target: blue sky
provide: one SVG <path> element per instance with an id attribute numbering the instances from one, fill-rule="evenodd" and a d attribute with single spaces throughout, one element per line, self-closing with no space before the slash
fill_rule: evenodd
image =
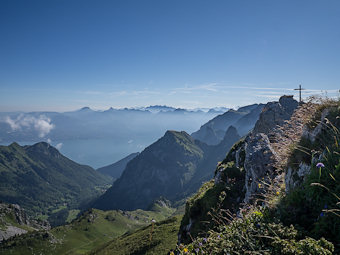
<path id="1" fill-rule="evenodd" d="M 54 0 L 31 1 L 0 0 L 0 111 L 22 110 L 26 111 L 41 110 L 65 111 L 87 106 L 97 109 L 113 107 L 132 107 L 158 104 L 189 108 L 218 106 L 235 107 L 256 102 L 265 102 L 277 99 L 279 95 L 296 93 L 292 90 L 300 84 L 307 89 L 303 95 L 318 94 L 338 96 L 340 76 L 340 1 L 336 0 L 247 0 L 202 1 L 196 0 L 124 0 L 120 1 Z"/>

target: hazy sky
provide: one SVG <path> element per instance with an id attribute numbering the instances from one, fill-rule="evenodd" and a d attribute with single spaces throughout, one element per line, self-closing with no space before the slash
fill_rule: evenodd
<path id="1" fill-rule="evenodd" d="M 336 97 L 340 88 L 340 0 L 328 0 L 247 0 L 200 1 L 196 0 L 124 0 L 120 1 L 54 0 L 0 0 L 0 111 L 25 110 L 68 110 L 88 106 L 97 109 L 112 107 L 128 107 L 159 104 L 187 108 L 221 106 L 232 107 L 257 102 L 265 102 L 276 99 L 280 94 L 294 94 L 292 90 L 300 84 L 309 90 L 305 94 L 325 94 Z"/>

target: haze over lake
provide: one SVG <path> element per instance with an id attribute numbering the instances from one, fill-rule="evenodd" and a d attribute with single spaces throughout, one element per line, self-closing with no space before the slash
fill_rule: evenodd
<path id="1" fill-rule="evenodd" d="M 42 141 L 46 141 L 57 148 L 66 156 L 79 163 L 89 165 L 95 168 L 101 167 L 115 162 L 128 155 L 135 152 L 139 152 L 162 136 L 168 130 L 181 130 L 191 133 L 198 130 L 200 126 L 212 118 L 228 109 L 225 108 L 216 110 L 204 111 L 199 110 L 193 111 L 168 107 L 162 108 L 153 107 L 149 109 L 110 109 L 106 111 L 94 111 L 86 107 L 77 111 L 61 113 L 54 112 L 12 113 L 0 113 L 0 143 L 5 145 L 15 142 L 21 145 L 28 145 Z"/>

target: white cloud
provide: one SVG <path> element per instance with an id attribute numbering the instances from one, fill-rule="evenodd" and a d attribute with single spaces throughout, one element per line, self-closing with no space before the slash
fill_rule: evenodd
<path id="1" fill-rule="evenodd" d="M 59 150 L 62 148 L 63 144 L 64 143 L 59 143 L 54 147 Z"/>
<path id="2" fill-rule="evenodd" d="M 40 116 L 40 118 L 38 119 L 33 119 L 34 127 L 39 133 L 39 137 L 41 137 L 41 138 L 48 134 L 54 127 L 54 125 L 52 124 L 50 119 L 45 117 L 46 116 Z"/>
<path id="3" fill-rule="evenodd" d="M 129 144 L 133 143 L 133 140 L 129 140 L 128 143 Z"/>
<path id="4" fill-rule="evenodd" d="M 49 137 L 47 140 L 47 143 L 51 144 L 52 141 Z"/>
<path id="5" fill-rule="evenodd" d="M 6 116 L 5 119 L 5 123 L 9 124 L 12 130 L 15 131 L 19 129 L 20 129 L 20 125 L 14 120 L 13 120 L 8 116 Z"/>
<path id="6" fill-rule="evenodd" d="M 217 83 L 209 83 L 207 84 L 200 85 L 194 86 L 185 86 L 180 88 L 176 88 L 171 91 L 170 94 L 171 95 L 178 93 L 190 94 L 195 91 L 205 91 L 214 92 L 218 92 L 220 88 Z"/>
<path id="7" fill-rule="evenodd" d="M 55 125 L 51 123 L 51 119 L 43 115 L 40 115 L 39 118 L 33 116 L 20 114 L 16 119 L 13 119 L 8 116 L 6 116 L 5 121 L 11 128 L 14 131 L 18 130 L 22 130 L 24 128 L 31 128 L 37 131 L 40 138 L 42 138 L 46 136 L 55 126 Z"/>

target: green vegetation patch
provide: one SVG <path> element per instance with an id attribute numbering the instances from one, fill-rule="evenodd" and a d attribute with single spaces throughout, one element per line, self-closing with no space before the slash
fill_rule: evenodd
<path id="1" fill-rule="evenodd" d="M 193 197 L 189 199 L 186 205 L 186 212 L 182 220 L 180 234 L 181 232 L 181 239 L 185 242 L 190 242 L 192 238 L 201 235 L 216 225 L 219 220 L 218 218 L 214 217 L 214 212 L 223 208 L 227 213 L 229 218 L 236 214 L 240 202 L 243 200 L 244 194 L 243 188 L 244 184 L 244 173 L 243 169 L 237 168 L 233 161 L 226 163 L 220 163 L 217 168 L 217 170 L 220 174 L 221 181 L 215 185 L 213 180 L 204 184 L 200 189 Z M 186 230 L 186 226 L 191 224 L 189 234 Z"/>
<path id="2" fill-rule="evenodd" d="M 105 243 L 126 233 L 132 233 L 137 229 L 150 224 L 152 219 L 155 219 L 157 222 L 165 219 L 173 214 L 176 210 L 172 208 L 155 206 L 155 211 L 148 211 L 138 210 L 129 212 L 117 211 L 103 211 L 95 209 L 88 210 L 70 224 L 53 228 L 49 231 L 36 231 L 10 239 L 0 245 L 0 253 L 9 254 L 25 254 L 29 251 L 34 254 L 84 254 Z"/>
<path id="3" fill-rule="evenodd" d="M 197 238 L 191 243 L 185 246 L 181 245 L 177 246 L 177 251 L 181 254 L 256 254 L 267 255 L 276 254 L 289 255 L 298 254 L 331 255 L 334 250 L 334 245 L 323 238 L 317 240 L 308 237 L 299 239 L 299 232 L 292 226 L 286 227 L 280 223 L 268 222 L 261 211 L 252 211 L 243 218 L 234 220 L 228 224 L 221 225 L 218 230 L 212 230 L 206 233 L 204 237 Z"/>
<path id="4" fill-rule="evenodd" d="M 113 254 L 120 255 L 127 254 L 125 255 L 136 254 L 166 254 L 171 248 L 176 246 L 177 240 L 177 235 L 180 223 L 181 216 L 176 216 L 166 220 L 149 225 L 132 233 L 124 235 L 111 241 L 104 245 L 92 251 L 90 254 Z"/>
<path id="5" fill-rule="evenodd" d="M 52 225 L 64 224 L 69 214 L 68 210 L 82 208 L 86 208 L 86 204 L 103 193 L 110 183 L 110 179 L 98 173 L 90 167 L 78 164 L 63 156 L 54 148 L 48 144 L 43 142 L 30 146 L 21 146 L 15 143 L 8 146 L 0 146 L 0 200 L 10 203 L 19 204 L 33 218 L 48 219 Z"/>

